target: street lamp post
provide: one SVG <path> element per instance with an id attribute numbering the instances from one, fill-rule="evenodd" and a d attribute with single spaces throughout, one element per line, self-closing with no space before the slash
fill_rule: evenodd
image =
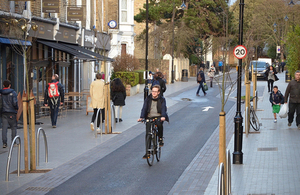
<path id="1" fill-rule="evenodd" d="M 296 4 L 292 1 L 294 0 L 291 0 L 288 5 L 291 7 L 292 7 Z M 294 12 L 292 13 L 293 15 L 293 28 L 292 26 L 293 29 L 293 33 L 294 31 Z"/>
<path id="2" fill-rule="evenodd" d="M 242 63 L 242 59 L 239 59 L 238 63 L 237 82 L 237 106 L 236 115 L 234 119 L 235 126 L 234 145 L 233 160 L 233 164 L 243 164 L 242 142 L 243 138 L 243 128 L 242 124 L 243 122 L 243 118 L 241 114 L 241 89 Z M 239 26 L 239 45 L 243 45 L 243 20 L 244 4 L 244 0 L 240 0 Z"/>
<path id="3" fill-rule="evenodd" d="M 145 83 L 144 94 L 144 98 L 145 100 L 148 95 L 149 91 L 148 86 L 148 14 L 149 16 L 148 11 L 148 0 L 146 0 L 146 43 L 145 60 Z"/>

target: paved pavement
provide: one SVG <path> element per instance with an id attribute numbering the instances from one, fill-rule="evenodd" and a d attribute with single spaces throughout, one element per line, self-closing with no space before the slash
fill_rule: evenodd
<path id="1" fill-rule="evenodd" d="M 0 194 L 45 194 L 53 188 L 105 156 L 130 140 L 144 132 L 143 130 L 131 129 L 136 123 L 143 101 L 143 93 L 126 98 L 126 105 L 123 110 L 123 122 L 117 124 L 115 131 L 122 134 L 112 134 L 95 137 L 89 126 L 91 115 L 85 117 L 85 110 L 77 111 L 68 111 L 66 116 L 58 120 L 58 127 L 52 130 L 49 117 L 37 120 L 43 122 L 42 126 L 46 132 L 49 148 L 49 162 L 45 164 L 43 142 L 41 138 L 41 152 L 39 169 L 54 169 L 47 173 L 38 173 L 22 174 L 18 178 L 16 174 L 9 174 L 9 182 L 5 182 L 5 172 L 8 150 L 0 148 Z M 287 119 L 278 119 L 278 123 L 273 123 L 273 116 L 270 104 L 268 100 L 269 96 L 267 92 L 266 82 L 260 81 L 257 86 L 263 89 L 258 102 L 258 109 L 257 114 L 262 126 L 259 134 L 244 135 L 243 140 L 244 165 L 232 165 L 232 194 L 267 194 L 297 194 L 300 190 L 299 182 L 300 178 L 299 169 L 296 163 L 298 159 L 298 137 L 300 133 L 294 122 L 291 127 L 287 127 Z M 205 145 L 186 169 L 168 194 L 217 194 L 218 166 L 218 127 L 214 132 Z M 191 78 L 188 82 L 178 82 L 167 86 L 166 95 L 169 114 L 176 112 L 180 107 L 180 102 L 167 96 L 177 94 L 189 88 L 196 88 L 195 78 Z M 233 118 L 235 114 L 235 105 L 226 115 L 227 138 L 228 148 L 233 153 L 233 137 L 234 129 Z M 284 76 L 282 72 L 279 76 L 280 81 L 274 82 L 284 94 L 286 84 L 284 80 Z M 16 169 L 16 149 L 12 158 L 10 172 Z M 23 132 L 20 128 L 18 132 L 23 141 Z M 21 162 L 21 169 L 24 169 L 24 162 Z M 231 98 L 237 95 L 235 90 Z M 24 159 L 22 150 L 22 160 Z"/>

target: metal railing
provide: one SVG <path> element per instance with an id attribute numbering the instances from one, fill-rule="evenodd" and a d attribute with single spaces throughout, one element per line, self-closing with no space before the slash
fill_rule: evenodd
<path id="1" fill-rule="evenodd" d="M 227 192 L 228 195 L 231 194 L 231 157 L 230 150 L 227 150 L 226 155 L 226 161 L 227 165 L 226 168 L 227 176 L 226 174 L 227 182 L 227 190 L 228 194 Z"/>
<path id="2" fill-rule="evenodd" d="M 45 132 L 42 127 L 40 127 L 37 132 L 37 147 L 36 154 L 37 152 L 36 156 L 37 166 L 39 166 L 39 150 L 40 146 L 39 142 L 40 132 L 44 133 L 43 134 L 44 139 L 45 151 L 45 161 L 47 164 L 48 160 L 48 149 L 47 140 Z"/>
<path id="3" fill-rule="evenodd" d="M 6 181 L 9 181 L 9 171 L 11 159 L 11 157 L 14 145 L 15 144 L 17 139 L 19 140 L 18 149 L 17 166 L 17 174 L 19 178 L 20 174 L 20 166 L 21 150 L 21 140 L 19 135 L 17 135 L 13 140 L 11 145 L 10 148 L 8 157 L 7 161 L 6 172 Z"/>
<path id="4" fill-rule="evenodd" d="M 98 131 L 97 133 L 96 126 L 97 128 L 97 123 L 99 115 L 99 111 L 100 113 L 100 124 L 99 122 L 100 131 L 101 133 L 100 133 L 102 137 L 102 116 L 101 108 L 99 108 L 97 112 L 96 117 L 94 121 L 94 127 L 95 137 L 97 137 Z"/>
<path id="5" fill-rule="evenodd" d="M 219 177 L 218 182 L 218 195 L 225 195 L 225 187 L 224 172 L 224 164 L 222 163 L 220 163 L 219 168 L 219 173 L 218 177 L 219 175 L 218 179 Z"/>

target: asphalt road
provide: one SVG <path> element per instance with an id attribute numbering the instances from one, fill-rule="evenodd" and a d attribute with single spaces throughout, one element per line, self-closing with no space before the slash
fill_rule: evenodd
<path id="1" fill-rule="evenodd" d="M 124 145 L 60 185 L 49 192 L 48 194 L 119 194 L 125 195 L 142 194 L 168 194 L 180 176 L 203 146 L 218 125 L 218 119 L 221 106 L 221 102 L 217 95 L 219 92 L 217 86 L 208 90 L 208 96 L 195 97 L 196 88 L 190 89 L 174 94 L 169 97 L 175 100 L 190 97 L 192 101 L 181 101 L 177 103 L 185 106 L 170 116 L 170 123 L 164 123 L 164 129 L 165 145 L 162 149 L 161 162 L 155 162 L 153 166 L 149 167 L 146 161 L 142 157 L 145 152 L 145 148 L 144 144 L 145 140 L 144 134 L 138 136 Z M 228 101 L 225 106 L 225 111 L 228 112 L 235 102 Z M 143 124 L 137 124 L 132 128 L 145 128 Z M 207 111 L 203 111 L 206 106 L 212 107 Z"/>

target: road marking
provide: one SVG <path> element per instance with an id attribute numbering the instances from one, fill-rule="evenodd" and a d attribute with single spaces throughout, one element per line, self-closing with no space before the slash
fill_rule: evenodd
<path id="1" fill-rule="evenodd" d="M 214 107 L 208 106 L 207 107 L 203 107 L 205 108 L 201 111 L 207 111 L 211 108 L 215 108 Z"/>

